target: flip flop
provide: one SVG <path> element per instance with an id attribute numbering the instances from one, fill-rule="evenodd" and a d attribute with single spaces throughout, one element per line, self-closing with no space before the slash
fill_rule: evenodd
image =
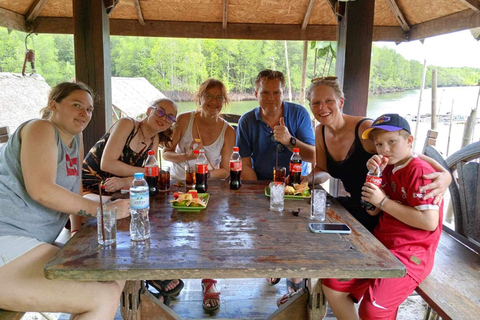
<path id="1" fill-rule="evenodd" d="M 296 292 L 301 289 L 304 288 L 305 288 L 304 282 L 306 282 L 302 279 L 303 280 L 299 283 L 295 283 L 288 279 L 286 279 L 287 288 L 287 292 L 289 292 L 288 288 L 292 288 L 294 292 Z"/>
<path id="2" fill-rule="evenodd" d="M 170 307 L 171 301 L 170 297 L 161 293 L 162 292 L 155 292 L 148 290 L 148 291 L 162 303 L 168 307 Z M 163 303 L 160 299 L 160 297 L 163 297 Z"/>
<path id="3" fill-rule="evenodd" d="M 207 294 L 211 287 L 217 283 L 217 281 L 213 279 L 202 279 L 202 283 L 203 303 L 203 308 L 207 311 L 212 311 L 217 310 L 220 306 L 220 300 L 219 295 L 221 294 L 220 292 L 210 293 Z M 206 306 L 205 301 L 208 299 L 217 299 L 219 303 L 215 306 L 209 307 Z M 203 285 L 206 284 L 206 287 Z"/>
<path id="4" fill-rule="evenodd" d="M 148 280 L 145 282 L 149 285 L 150 285 L 160 292 L 164 295 L 171 297 L 171 296 L 175 297 L 179 295 L 181 291 L 184 287 L 184 283 L 181 279 L 177 279 L 179 280 L 179 282 L 176 287 L 170 290 L 166 290 L 166 287 L 174 280 Z"/>
<path id="5" fill-rule="evenodd" d="M 270 278 L 266 279 L 266 280 L 268 284 L 273 286 L 277 284 L 281 281 L 281 278 Z M 268 281 L 268 279 L 276 279 L 273 281 Z"/>
<path id="6" fill-rule="evenodd" d="M 295 291 L 295 292 L 288 293 L 284 295 L 280 298 L 279 298 L 276 303 L 278 308 L 279 307 L 287 302 L 288 302 L 289 299 L 294 296 L 299 292 Z"/>

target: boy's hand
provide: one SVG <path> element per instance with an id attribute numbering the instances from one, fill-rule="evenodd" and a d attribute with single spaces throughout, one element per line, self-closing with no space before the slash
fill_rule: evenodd
<path id="1" fill-rule="evenodd" d="M 366 182 L 362 188 L 362 195 L 361 199 L 370 203 L 378 207 L 386 195 L 385 194 L 382 190 L 375 185 L 369 182 Z"/>
<path id="2" fill-rule="evenodd" d="M 374 170 L 379 167 L 381 172 L 383 172 L 384 168 L 387 166 L 389 158 L 381 155 L 374 155 L 368 160 L 366 165 L 368 170 Z"/>

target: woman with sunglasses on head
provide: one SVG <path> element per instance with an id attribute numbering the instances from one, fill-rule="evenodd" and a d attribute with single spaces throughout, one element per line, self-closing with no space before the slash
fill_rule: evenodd
<path id="1" fill-rule="evenodd" d="M 123 118 L 117 121 L 110 129 L 90 150 L 83 162 L 82 174 L 84 193 L 86 198 L 97 198 L 99 183 L 103 183 L 105 191 L 111 193 L 130 186 L 136 172 L 143 171 L 142 167 L 148 155 L 148 150 L 158 150 L 158 146 L 165 147 L 170 146 L 172 133 L 171 125 L 176 121 L 177 105 L 170 99 L 162 98 L 154 102 L 146 111 L 146 117 L 139 121 L 131 118 Z M 179 294 L 184 285 L 182 281 L 178 279 L 172 280 L 150 280 L 146 282 L 155 287 L 159 292 L 158 299 L 168 305 L 170 296 Z M 80 223 L 76 221 L 72 223 L 72 228 L 76 228 Z"/>
<path id="2" fill-rule="evenodd" d="M 223 106 L 229 102 L 225 85 L 217 79 L 209 78 L 201 84 L 195 98 L 199 106 L 196 111 L 188 112 L 180 114 L 174 127 L 173 139 L 171 147 L 165 147 L 164 158 L 173 163 L 171 174 L 174 179 L 185 180 L 185 162 L 188 160 L 190 166 L 194 167 L 196 156 L 193 151 L 198 149 L 203 148 L 209 163 L 210 179 L 226 179 L 229 175 L 229 162 L 235 142 L 235 130 L 220 116 Z M 220 303 L 219 294 L 215 286 L 216 281 L 212 279 L 203 279 L 202 284 L 204 293 L 203 304 L 204 309 L 208 311 L 218 309 Z"/>
<path id="3" fill-rule="evenodd" d="M 83 157 L 82 131 L 86 128 L 92 117 L 93 108 L 93 95 L 91 89 L 81 83 L 64 82 L 57 85 L 50 92 L 47 106 L 42 111 L 42 119 L 29 120 L 19 126 L 7 143 L 0 147 L 0 277 L 1 281 L 0 298 L 0 309 L 17 311 L 58 312 L 71 313 L 70 319 L 114 319 L 125 281 L 100 282 L 96 281 L 50 280 L 44 277 L 44 266 L 59 249 L 53 243 L 63 229 L 69 216 L 95 217 L 99 199 L 92 201 L 81 196 L 81 172 L 78 166 Z M 118 219 L 127 217 L 129 213 L 128 200 L 115 200 Z"/>
<path id="4" fill-rule="evenodd" d="M 363 117 L 347 115 L 343 113 L 344 99 L 344 94 L 336 77 L 315 78 L 306 93 L 313 115 L 320 124 L 315 128 L 316 152 L 315 183 L 323 183 L 331 176 L 342 181 L 346 191 L 351 195 L 347 197 L 338 197 L 337 200 L 358 220 L 369 230 L 372 232 L 378 220 L 378 216 L 371 216 L 361 206 L 361 194 L 367 172 L 366 163 L 377 150 L 372 140 L 365 140 L 361 138 L 361 133 L 371 126 L 373 121 Z M 423 155 L 418 155 L 424 160 L 430 163 L 438 172 L 430 174 L 425 178 L 435 180 L 430 184 L 422 187 L 427 193 L 425 198 L 435 197 L 435 203 L 439 203 L 451 181 L 451 176 L 442 166 L 432 159 Z"/>

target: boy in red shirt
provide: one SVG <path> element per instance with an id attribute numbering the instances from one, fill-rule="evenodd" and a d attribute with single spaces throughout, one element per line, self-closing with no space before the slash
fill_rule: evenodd
<path id="1" fill-rule="evenodd" d="M 435 171 L 429 164 L 416 156 L 412 151 L 413 138 L 408 122 L 397 114 L 385 114 L 376 119 L 370 128 L 363 132 L 362 138 L 374 140 L 378 155 L 374 155 L 367 163 L 368 169 L 379 170 L 383 172 L 381 189 L 370 183 L 366 183 L 362 189 L 362 199 L 376 206 L 375 211 L 367 211 L 372 215 L 380 215 L 380 220 L 373 233 L 406 267 L 407 273 L 404 278 L 370 279 L 355 279 L 348 281 L 341 281 L 334 279 L 324 279 L 322 283 L 324 292 L 331 308 L 337 319 L 383 319 L 395 319 L 399 306 L 431 272 L 434 262 L 434 257 L 441 233 L 443 217 L 443 200 L 440 206 L 433 204 L 433 199 L 424 200 L 419 187 L 431 182 L 421 177 Z M 357 313 L 354 304 L 364 297 Z"/>

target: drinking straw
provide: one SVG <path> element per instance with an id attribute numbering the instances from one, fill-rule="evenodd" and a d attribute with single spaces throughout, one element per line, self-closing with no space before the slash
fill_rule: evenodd
<path id="1" fill-rule="evenodd" d="M 279 144 L 277 144 L 276 149 L 276 157 L 275 170 L 277 170 L 278 164 L 278 150 Z"/>
<path id="2" fill-rule="evenodd" d="M 162 170 L 162 164 L 161 157 L 162 159 L 161 149 L 158 149 L 159 155 L 158 157 L 159 161 L 159 169 Z"/>
<path id="3" fill-rule="evenodd" d="M 105 234 L 104 223 L 104 219 L 103 204 L 101 187 L 101 183 L 99 183 L 99 191 L 100 203 L 101 221 L 101 225 L 102 235 L 104 243 L 105 243 Z"/>
<path id="4" fill-rule="evenodd" d="M 185 161 L 188 168 L 188 172 L 190 172 L 190 168 L 188 159 L 187 152 L 186 148 L 184 148 L 185 158 L 186 160 Z"/>
<path id="5" fill-rule="evenodd" d="M 311 201 L 311 216 L 313 216 L 314 210 L 314 202 L 315 178 L 315 168 L 316 164 L 314 163 L 312 163 L 312 170 L 311 174 L 312 176 L 311 181 L 312 187 L 310 203 Z"/>

